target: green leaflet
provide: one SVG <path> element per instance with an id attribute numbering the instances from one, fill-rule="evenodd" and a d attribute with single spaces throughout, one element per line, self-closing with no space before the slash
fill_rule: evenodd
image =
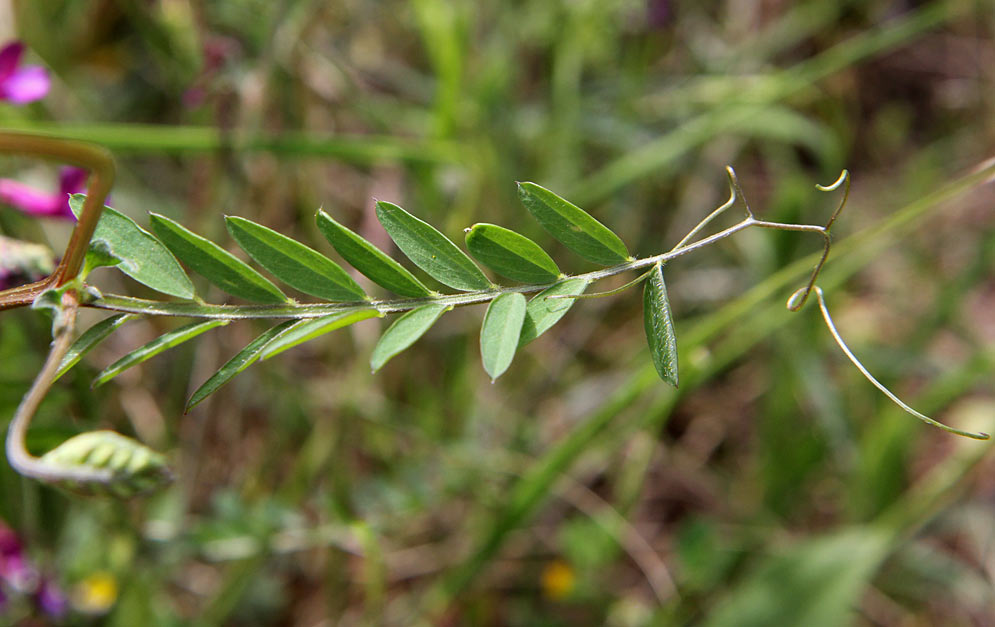
<path id="1" fill-rule="evenodd" d="M 161 293 L 188 299 L 194 298 L 195 292 L 193 285 L 175 257 L 162 243 L 135 223 L 132 219 L 113 209 L 105 206 L 91 240 L 86 261 L 87 268 L 115 265 L 123 272 L 137 281 Z M 69 201 L 71 209 L 77 218 L 82 211 L 85 195 L 73 194 Z"/>
<path id="2" fill-rule="evenodd" d="M 298 322 L 295 320 L 287 320 L 263 332 L 228 361 L 193 393 L 183 409 L 185 414 L 237 375 L 245 370 L 260 357 L 263 350 L 272 339 Z"/>
<path id="3" fill-rule="evenodd" d="M 372 371 L 376 372 L 388 361 L 393 357 L 409 347 L 423 335 L 450 307 L 439 304 L 428 304 L 412 310 L 399 317 L 386 331 L 379 340 L 372 353 L 370 363 Z"/>
<path id="4" fill-rule="evenodd" d="M 379 285 L 397 294 L 414 298 L 431 296 L 433 293 L 410 272 L 367 240 L 337 222 L 323 210 L 319 210 L 316 215 L 317 226 L 329 242 L 343 258 L 365 276 Z"/>
<path id="5" fill-rule="evenodd" d="M 92 387 L 97 387 L 109 381 L 122 372 L 151 358 L 165 351 L 216 327 L 226 325 L 231 321 L 222 319 L 212 319 L 191 323 L 164 334 L 119 359 L 97 375 Z"/>
<path id="6" fill-rule="evenodd" d="M 164 456 L 133 440 L 112 431 L 103 430 L 78 434 L 42 456 L 39 460 L 48 468 L 62 470 L 84 469 L 95 471 L 106 471 L 110 474 L 108 482 L 86 483 L 62 482 L 59 487 L 86 494 L 108 493 L 124 498 L 151 491 L 171 481 L 172 477 Z"/>
<path id="7" fill-rule="evenodd" d="M 82 357 L 121 326 L 137 317 L 133 314 L 117 314 L 96 323 L 79 336 L 72 344 L 63 358 L 53 381 L 59 378 L 71 369 L 80 361 Z"/>
<path id="8" fill-rule="evenodd" d="M 625 245 L 619 237 L 589 214 L 556 194 L 534 183 L 524 182 L 519 184 L 519 195 L 522 202 L 537 221 L 555 238 L 572 250 L 589 261 L 606 266 L 617 264 L 629 260 L 629 254 Z"/>
<path id="9" fill-rule="evenodd" d="M 553 283 L 560 275 L 560 269 L 545 251 L 530 239 L 506 228 L 492 224 L 480 223 L 468 230 L 466 237 L 467 248 L 476 259 L 497 273 L 510 279 L 531 284 Z"/>
<path id="10" fill-rule="evenodd" d="M 493 285 L 474 262 L 451 241 L 429 224 L 415 217 L 400 207 L 391 203 L 378 201 L 376 208 L 378 219 L 401 251 L 411 259 L 413 263 L 440 282 L 455 289 L 467 291 L 492 289 Z"/>
<path id="11" fill-rule="evenodd" d="M 539 293 L 529 301 L 518 345 L 521 348 L 544 333 L 564 316 L 574 303 L 576 299 L 551 299 L 547 296 L 558 295 L 578 295 L 584 292 L 588 284 L 584 279 L 574 278 L 562 281 Z"/>
<path id="12" fill-rule="evenodd" d="M 365 300 L 367 296 L 360 286 L 336 263 L 309 247 L 266 227 L 240 217 L 229 216 L 225 218 L 228 231 L 243 250 L 259 264 L 280 280 L 301 292 L 332 301 L 350 301 Z"/>
<path id="13" fill-rule="evenodd" d="M 678 359 L 677 344 L 672 315 L 663 274 L 662 266 L 658 264 L 654 267 L 647 280 L 644 289 L 644 326 L 653 363 L 661 379 L 677 387 L 678 383 Z"/>
<path id="14" fill-rule="evenodd" d="M 384 316 L 380 312 L 374 309 L 337 313 L 317 318 L 301 320 L 290 326 L 263 347 L 261 355 L 262 359 L 268 359 L 284 351 L 329 332 L 369 318 Z"/>
<path id="15" fill-rule="evenodd" d="M 277 287 L 255 270 L 216 244 L 190 231 L 176 222 L 159 214 L 151 213 L 150 217 L 152 228 L 165 245 L 180 259 L 223 291 L 250 301 L 264 303 L 282 303 L 289 301 Z"/>
<path id="16" fill-rule="evenodd" d="M 493 381 L 506 371 L 513 359 L 519 342 L 527 307 L 525 296 L 519 293 L 505 293 L 500 295 L 491 302 L 485 315 L 480 336 L 481 354 L 484 368 Z"/>

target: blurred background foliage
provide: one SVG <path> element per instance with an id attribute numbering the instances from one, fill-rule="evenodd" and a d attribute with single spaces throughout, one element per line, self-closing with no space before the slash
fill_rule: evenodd
<path id="1" fill-rule="evenodd" d="M 64 624 L 157 625 L 826 625 L 994 625 L 995 472 L 987 444 L 957 439 L 902 414 L 846 364 L 812 307 L 790 315 L 782 303 L 809 270 L 820 241 L 805 234 L 748 232 L 667 266 L 682 358 L 681 390 L 661 384 L 648 361 L 637 293 L 580 302 L 556 328 L 520 353 L 510 371 L 492 386 L 478 361 L 479 308 L 457 311 L 374 377 L 366 364 L 383 322 L 371 320 L 256 366 L 184 417 L 185 396 L 260 330 L 252 323 L 232 323 L 91 391 L 95 370 L 177 323 L 166 319 L 134 323 L 115 335 L 51 392 L 30 434 L 30 446 L 42 451 L 76 432 L 111 427 L 170 453 L 179 474 L 175 486 L 151 498 L 122 503 L 69 497 L 0 468 L 0 511 L 39 568 L 70 596 Z M 243 215 L 330 252 L 313 223 L 319 205 L 382 246 L 390 245 L 372 213 L 372 197 L 397 202 L 456 238 L 475 220 L 504 224 L 537 239 L 573 274 L 589 267 L 552 242 L 517 203 L 514 180 L 535 180 L 586 208 L 618 232 L 638 256 L 662 252 L 727 196 L 723 166 L 735 166 L 755 211 L 767 219 L 819 223 L 837 200 L 813 189 L 849 167 L 855 183 L 823 281 L 842 331 L 871 370 L 913 405 L 947 422 L 990 430 L 995 423 L 995 191 L 968 175 L 995 147 L 995 5 L 991 1 L 575 0 L 225 0 L 48 0 L 0 0 L 0 41 L 21 39 L 54 77 L 49 97 L 22 109 L 0 104 L 0 127 L 47 130 L 100 143 L 115 151 L 120 173 L 112 204 L 144 224 L 148 209 L 168 214 L 208 237 L 228 243 L 221 215 Z M 0 333 L 0 415 L 9 418 L 47 351 L 50 329 L 35 311 L 4 311 Z M 70 227 L 0 209 L 1 232 L 62 248 Z M 4 157 L 3 175 L 41 184 L 55 180 L 52 166 Z M 91 276 L 102 290 L 144 296 L 143 288 L 109 269 Z M 8 598 L 5 621 L 55 622 Z"/>

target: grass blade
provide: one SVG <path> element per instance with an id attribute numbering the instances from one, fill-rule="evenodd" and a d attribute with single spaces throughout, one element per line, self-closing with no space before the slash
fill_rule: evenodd
<path id="1" fill-rule="evenodd" d="M 184 408 L 185 414 L 237 375 L 246 369 L 260 357 L 263 350 L 270 341 L 298 321 L 288 320 L 272 327 L 258 336 L 229 360 L 213 375 L 207 380 L 191 395 Z"/>
<path id="2" fill-rule="evenodd" d="M 893 541 L 888 532 L 879 528 L 852 526 L 831 534 L 812 538 L 768 557 L 744 576 L 742 583 L 731 590 L 724 601 L 702 623 L 708 627 L 760 627 L 768 625 L 804 625 L 812 627 L 831 627 L 848 624 L 853 620 L 856 606 L 867 585 L 887 555 Z M 772 603 L 771 598 L 786 600 Z"/>
<path id="3" fill-rule="evenodd" d="M 524 295 L 512 292 L 502 294 L 491 302 L 484 317 L 480 338 L 481 354 L 484 368 L 491 377 L 492 382 L 507 370 L 513 360 L 519 341 L 526 313 L 527 303 Z"/>
<path id="4" fill-rule="evenodd" d="M 240 217 L 229 216 L 225 218 L 228 231 L 244 251 L 260 265 L 280 280 L 301 292 L 332 301 L 354 301 L 367 299 L 365 292 L 338 264 L 305 245 L 266 227 Z"/>
<path id="5" fill-rule="evenodd" d="M 176 222 L 153 212 L 150 217 L 153 230 L 171 251 L 193 269 L 225 292 L 254 302 L 267 303 L 283 303 L 289 301 L 277 287 L 255 270 L 216 244 L 190 231 Z"/>
<path id="6" fill-rule="evenodd" d="M 530 239 L 506 228 L 491 224 L 482 223 L 474 225 L 466 234 L 466 247 L 476 259 L 497 273 L 512 280 L 533 284 L 552 283 L 562 275 L 554 260 L 540 247 Z"/>
<path id="7" fill-rule="evenodd" d="M 385 363 L 417 341 L 450 307 L 439 304 L 430 304 L 411 310 L 397 319 L 380 338 L 372 353 L 370 365 L 373 372 L 378 371 Z"/>
<path id="8" fill-rule="evenodd" d="M 621 263 L 630 257 L 625 245 L 619 237 L 588 213 L 552 192 L 534 183 L 519 183 L 519 194 L 521 201 L 533 216 L 553 237 L 584 258 L 592 262 L 606 266 Z"/>
<path id="9" fill-rule="evenodd" d="M 79 336 L 69 348 L 61 363 L 53 381 L 59 378 L 71 369 L 80 361 L 82 357 L 102 341 L 108 337 L 117 329 L 127 322 L 138 317 L 132 314 L 119 314 L 107 318 L 96 323 Z"/>
<path id="10" fill-rule="evenodd" d="M 94 382 L 92 387 L 99 387 L 114 378 L 122 372 L 211 329 L 229 324 L 229 320 L 208 320 L 191 323 L 164 334 L 124 356 L 99 373 Z"/>
<path id="11" fill-rule="evenodd" d="M 455 289 L 464 291 L 485 290 L 492 288 L 492 284 L 475 263 L 450 240 L 435 228 L 412 215 L 400 207 L 391 203 L 378 201 L 376 208 L 378 219 L 401 251 L 411 259 L 413 263 L 440 282 Z"/>
<path id="12" fill-rule="evenodd" d="M 91 263 L 91 267 L 102 265 L 114 265 L 128 276 L 158 292 L 191 300 L 195 295 L 194 286 L 175 257 L 162 243 L 127 216 L 109 207 L 105 206 L 90 242 L 91 251 L 87 253 L 89 262 L 95 256 L 101 258 L 101 262 Z M 69 201 L 71 210 L 78 217 L 82 211 L 85 195 L 73 194 Z"/>
<path id="13" fill-rule="evenodd" d="M 316 215 L 317 226 L 329 242 L 343 258 L 365 276 L 379 285 L 399 295 L 417 298 L 430 296 L 434 293 L 423 284 L 409 271 L 364 238 L 337 222 L 323 210 L 319 210 Z"/>
<path id="14" fill-rule="evenodd" d="M 331 331 L 345 327 L 359 321 L 375 317 L 383 317 L 381 313 L 374 309 L 337 313 L 317 318 L 301 320 L 287 328 L 264 347 L 261 356 L 263 360 L 268 359 L 280 353 Z"/>
<path id="15" fill-rule="evenodd" d="M 561 319 L 573 305 L 576 300 L 571 298 L 550 299 L 549 296 L 558 295 L 578 295 L 584 292 L 588 284 L 584 279 L 573 278 L 561 282 L 539 293 L 529 301 L 526 310 L 526 314 L 518 344 L 519 349 L 544 333 Z"/>
<path id="16" fill-rule="evenodd" d="M 660 378 L 676 387 L 678 386 L 678 361 L 677 344 L 672 315 L 661 265 L 656 265 L 647 280 L 644 289 L 644 326 L 654 366 Z"/>

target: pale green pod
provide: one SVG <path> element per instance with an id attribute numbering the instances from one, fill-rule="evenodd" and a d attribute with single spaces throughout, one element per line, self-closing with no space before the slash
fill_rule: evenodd
<path id="1" fill-rule="evenodd" d="M 134 440 L 112 431 L 103 430 L 83 433 L 71 438 L 41 457 L 40 461 L 52 470 L 65 472 L 68 477 L 74 471 L 109 471 L 109 477 L 104 481 L 83 481 L 72 479 L 55 482 L 60 488 L 87 495 L 108 494 L 124 498 L 158 489 L 173 479 L 166 463 L 165 457 Z"/>

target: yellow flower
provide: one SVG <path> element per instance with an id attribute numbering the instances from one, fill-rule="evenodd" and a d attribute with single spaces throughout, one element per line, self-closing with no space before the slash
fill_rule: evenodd
<path id="1" fill-rule="evenodd" d="M 114 605 L 118 595 L 118 584 L 114 575 L 106 571 L 96 571 L 74 586 L 71 597 L 74 608 L 81 612 L 89 614 L 104 614 Z"/>
<path id="2" fill-rule="evenodd" d="M 546 597 L 555 600 L 560 600 L 566 597 L 573 591 L 576 577 L 574 572 L 568 564 L 561 560 L 555 560 L 546 565 L 542 573 L 541 580 L 542 589 Z"/>

